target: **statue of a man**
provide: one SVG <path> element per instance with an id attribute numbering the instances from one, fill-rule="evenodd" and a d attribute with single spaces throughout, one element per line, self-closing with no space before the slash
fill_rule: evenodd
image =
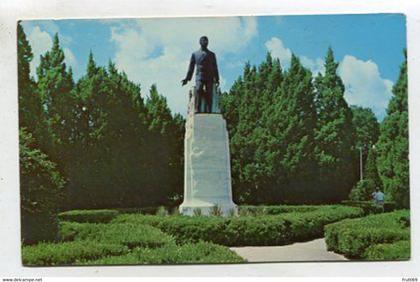
<path id="1" fill-rule="evenodd" d="M 197 100 L 195 104 L 195 111 L 196 113 L 200 112 L 200 107 L 203 102 L 205 106 L 204 108 L 206 113 L 210 113 L 212 108 L 212 91 L 214 83 L 219 84 L 219 77 L 217 63 L 215 54 L 207 48 L 208 44 L 208 39 L 206 36 L 202 36 L 199 41 L 201 48 L 192 54 L 190 61 L 189 67 L 186 78 L 181 81 L 183 87 L 192 78 L 194 67 L 196 67 L 195 80 L 196 78 Z"/>

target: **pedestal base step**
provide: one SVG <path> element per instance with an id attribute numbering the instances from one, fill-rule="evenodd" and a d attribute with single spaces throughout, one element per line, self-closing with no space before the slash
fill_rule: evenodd
<path id="1" fill-rule="evenodd" d="M 195 205 L 193 204 L 189 205 L 187 204 L 183 204 L 179 207 L 180 213 L 184 215 L 191 216 L 205 215 L 205 216 L 209 215 L 230 216 L 234 216 L 238 215 L 238 208 L 234 203 L 230 204 L 218 205 L 219 204 L 213 205 L 199 204 Z"/>

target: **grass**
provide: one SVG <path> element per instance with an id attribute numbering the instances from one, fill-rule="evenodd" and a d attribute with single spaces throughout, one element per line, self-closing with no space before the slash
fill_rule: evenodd
<path id="1" fill-rule="evenodd" d="M 93 259 L 99 259 L 99 258 L 111 255 L 121 255 L 126 253 L 130 250 L 127 247 L 117 244 L 89 241 L 76 241 L 72 242 L 50 243 L 40 243 L 36 245 L 28 246 L 24 246 L 22 249 L 22 260 L 24 265 L 33 266 L 70 265 L 82 260 Z"/>
<path id="2" fill-rule="evenodd" d="M 87 240 L 91 241 L 112 243 L 124 245 L 130 248 L 139 247 L 159 247 L 174 240 L 172 237 L 164 233 L 160 230 L 149 225 L 135 224 L 130 223 L 122 224 L 115 223 L 113 224 L 97 224 L 85 223 L 63 222 L 61 225 L 61 237 L 63 241 L 74 240 Z"/>

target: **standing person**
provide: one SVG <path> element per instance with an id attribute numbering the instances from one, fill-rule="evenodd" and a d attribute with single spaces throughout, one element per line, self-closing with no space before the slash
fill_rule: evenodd
<path id="1" fill-rule="evenodd" d="M 196 69 L 195 77 L 196 81 L 197 94 L 198 96 L 195 105 L 195 112 L 198 113 L 200 112 L 201 104 L 204 103 L 204 112 L 210 113 L 212 108 L 212 95 L 213 83 L 219 84 L 219 76 L 216 58 L 215 54 L 207 48 L 209 42 L 207 36 L 202 36 L 199 41 L 200 45 L 200 49 L 193 53 L 191 57 L 189 67 L 186 78 L 181 81 L 183 86 L 187 84 L 187 82 L 191 80 L 193 73 L 195 67 Z"/>

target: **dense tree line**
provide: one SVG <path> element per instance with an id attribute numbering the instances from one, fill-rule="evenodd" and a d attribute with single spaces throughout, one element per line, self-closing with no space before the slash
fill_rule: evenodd
<path id="1" fill-rule="evenodd" d="M 234 83 L 230 91 L 222 96 L 222 109 L 227 120 L 230 137 L 231 155 L 234 196 L 237 203 L 257 204 L 262 203 L 323 203 L 338 202 L 349 197 L 355 200 L 369 200 L 375 187 L 385 190 L 386 200 L 395 201 L 399 207 L 407 207 L 409 194 L 408 169 L 407 79 L 406 62 L 402 65 L 400 77 L 393 90 L 394 96 L 389 104 L 387 116 L 380 125 L 371 109 L 348 105 L 344 98 L 345 86 L 337 73 L 338 63 L 334 61 L 333 51 L 329 47 L 325 60 L 325 73 L 314 77 L 310 71 L 304 68 L 296 56 L 292 55 L 290 69 L 283 70 L 278 59 L 274 60 L 268 53 L 266 59 L 258 66 L 245 65 L 243 73 Z"/>
<path id="2" fill-rule="evenodd" d="M 331 48 L 327 54 L 325 66 L 326 70 L 324 75 L 319 74 L 314 80 L 311 72 L 304 68 L 296 56 L 292 55 L 290 68 L 286 71 L 282 70 L 279 60 L 273 60 L 269 53 L 266 60 L 258 67 L 246 65 L 243 74 L 234 84 L 231 91 L 222 97 L 222 106 L 228 123 L 231 142 L 232 171 L 235 200 L 240 203 L 307 203 L 336 202 L 346 198 L 350 190 L 356 181 L 354 170 L 354 129 L 351 110 L 344 99 L 344 85 L 336 73 L 338 64 L 334 62 Z"/>
<path id="3" fill-rule="evenodd" d="M 60 192 L 62 201 L 57 201 L 56 209 L 130 207 L 135 207 L 178 204 L 182 194 L 183 168 L 183 148 L 184 118 L 178 114 L 172 114 L 164 97 L 158 93 L 156 86 L 151 87 L 149 96 L 144 99 L 139 85 L 132 82 L 110 62 L 107 67 L 98 66 L 90 52 L 85 74 L 78 81 L 74 81 L 72 71 L 65 63 L 64 53 L 60 45 L 58 35 L 55 35 L 52 48 L 41 56 L 36 79 L 30 76 L 29 65 L 33 57 L 30 45 L 20 24 L 18 28 L 19 111 L 19 123 L 22 130 L 21 140 L 21 153 L 40 155 L 39 159 L 45 159 L 45 169 L 51 173 L 58 173 L 64 182 L 56 187 Z M 22 199 L 26 199 L 30 190 L 35 199 L 34 193 L 51 186 L 46 178 L 39 177 L 42 166 L 33 166 L 25 163 L 21 154 L 21 169 L 32 173 L 22 173 Z M 38 178 L 40 189 L 25 186 L 36 183 L 26 177 Z M 27 206 L 26 201 L 22 201 L 23 208 Z M 29 142 L 32 146 L 24 145 Z"/>

